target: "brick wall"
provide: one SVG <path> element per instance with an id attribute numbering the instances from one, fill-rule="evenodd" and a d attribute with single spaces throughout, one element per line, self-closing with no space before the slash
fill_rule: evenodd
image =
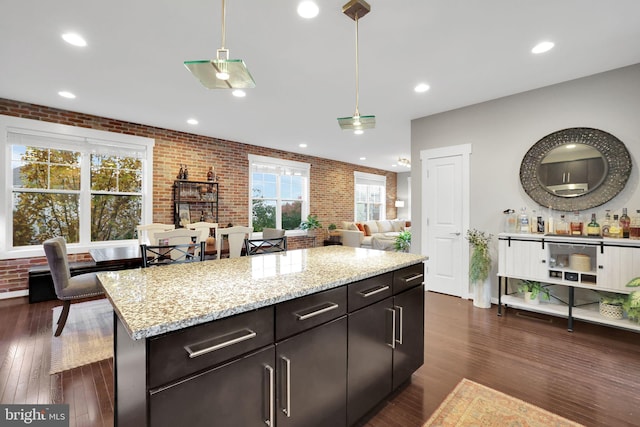
<path id="1" fill-rule="evenodd" d="M 388 218 L 395 218 L 396 173 L 310 156 L 149 126 L 9 100 L 0 98 L 0 114 L 151 138 L 155 138 L 153 182 L 153 222 L 173 223 L 172 186 L 181 164 L 188 164 L 190 180 L 205 180 L 209 166 L 214 166 L 219 177 L 219 223 L 224 226 L 229 223 L 236 225 L 248 225 L 248 154 L 253 154 L 303 162 L 311 164 L 311 189 L 310 210 L 326 228 L 331 222 L 339 225 L 340 221 L 353 219 L 354 181 L 354 171 L 387 175 L 387 194 L 386 209 Z M 28 267 L 46 263 L 46 258 L 37 258 L 0 260 L 0 292 L 27 289 Z M 289 239 L 289 249 L 308 247 L 313 239 L 300 237 Z M 316 243 L 321 246 L 324 233 L 317 231 Z M 73 260 L 86 260 L 89 254 L 78 254 Z"/>

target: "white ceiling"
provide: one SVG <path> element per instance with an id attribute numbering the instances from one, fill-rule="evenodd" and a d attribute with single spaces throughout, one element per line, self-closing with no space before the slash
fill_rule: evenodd
<path id="1" fill-rule="evenodd" d="M 100 1 L 76 0 L 0 0 L 0 97 L 290 151 L 401 172 L 408 169 L 394 165 L 399 157 L 410 157 L 410 120 L 444 111 L 640 62 L 640 0 L 369 0 L 373 11 L 360 21 L 360 114 L 376 116 L 376 128 L 358 136 L 340 130 L 336 118 L 355 113 L 355 23 L 340 12 L 345 0 L 317 0 L 321 14 L 313 20 L 301 19 L 296 12 L 297 0 L 227 0 L 227 43 L 232 59 L 244 59 L 258 86 L 244 98 L 234 98 L 229 91 L 207 90 L 183 67 L 183 61 L 214 58 L 221 41 L 221 0 L 122 0 Z M 61 34 L 70 31 L 83 34 L 89 46 L 76 48 L 62 41 Z M 553 40 L 557 46 L 546 54 L 534 56 L 529 50 L 541 40 Z M 412 88 L 421 81 L 430 84 L 431 91 L 417 95 Z M 78 97 L 70 101 L 57 95 L 58 90 L 73 91 Z M 194 127 L 185 122 L 191 116 L 200 122 Z"/>

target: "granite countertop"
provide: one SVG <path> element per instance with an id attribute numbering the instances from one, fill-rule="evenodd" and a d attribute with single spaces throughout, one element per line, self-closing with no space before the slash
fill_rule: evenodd
<path id="1" fill-rule="evenodd" d="M 339 246 L 335 245 L 308 249 L 292 250 L 280 253 L 157 267 L 96 273 L 113 307 L 132 339 L 142 339 L 229 316 L 321 291 L 419 263 L 428 258 L 421 255 Z"/>

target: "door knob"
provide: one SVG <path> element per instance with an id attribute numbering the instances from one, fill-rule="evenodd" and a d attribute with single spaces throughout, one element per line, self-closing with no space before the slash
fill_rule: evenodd
<path id="1" fill-rule="evenodd" d="M 458 236 L 462 233 L 458 232 L 453 232 L 449 233 L 449 234 Z"/>

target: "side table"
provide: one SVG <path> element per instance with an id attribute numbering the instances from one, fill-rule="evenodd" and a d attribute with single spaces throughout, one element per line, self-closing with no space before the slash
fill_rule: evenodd
<path id="1" fill-rule="evenodd" d="M 341 242 L 337 240 L 324 240 L 323 243 L 324 246 L 337 245 L 342 245 L 342 242 Z"/>

